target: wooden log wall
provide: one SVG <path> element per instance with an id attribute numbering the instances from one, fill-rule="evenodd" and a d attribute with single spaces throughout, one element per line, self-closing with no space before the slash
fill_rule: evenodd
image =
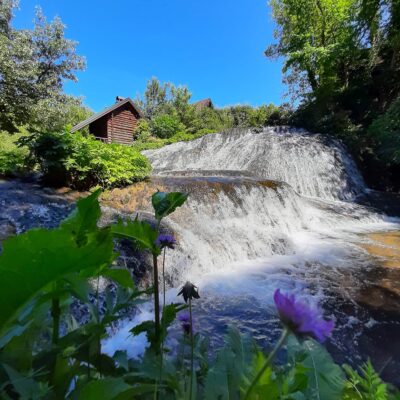
<path id="1" fill-rule="evenodd" d="M 139 115 L 138 116 L 129 103 L 122 108 L 116 110 L 109 115 L 107 125 L 109 143 L 131 144 L 133 141 L 133 133 L 137 125 Z"/>

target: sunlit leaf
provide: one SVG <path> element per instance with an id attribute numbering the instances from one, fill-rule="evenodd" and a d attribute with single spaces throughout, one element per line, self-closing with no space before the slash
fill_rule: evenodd
<path id="1" fill-rule="evenodd" d="M 133 221 L 128 221 L 124 222 L 121 220 L 115 225 L 111 229 L 113 234 L 118 237 L 132 240 L 140 249 L 145 249 L 149 250 L 154 254 L 159 254 L 160 250 L 155 244 L 157 237 L 157 233 L 148 222 L 140 221 L 137 219 Z"/>
<path id="2" fill-rule="evenodd" d="M 179 207 L 183 205 L 187 198 L 189 194 L 178 192 L 172 192 L 168 193 L 159 191 L 152 195 L 152 204 L 155 212 L 155 216 L 158 221 L 175 211 Z"/>

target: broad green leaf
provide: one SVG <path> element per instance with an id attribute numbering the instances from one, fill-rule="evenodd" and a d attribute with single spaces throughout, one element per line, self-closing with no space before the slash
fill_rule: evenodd
<path id="1" fill-rule="evenodd" d="M 8 376 L 10 381 L 14 388 L 20 396 L 21 399 L 39 400 L 45 397 L 47 391 L 49 391 L 48 388 L 42 387 L 30 376 L 25 376 L 21 374 L 10 366 L 4 364 L 2 365 Z"/>
<path id="2" fill-rule="evenodd" d="M 307 369 L 308 386 L 307 386 L 306 397 L 310 399 L 327 400 L 335 400 L 342 397 L 344 386 L 344 376 L 343 372 L 339 366 L 335 364 L 330 355 L 324 347 L 316 342 L 311 340 L 306 340 L 300 344 L 294 337 L 290 337 L 288 343 L 288 356 L 294 360 L 300 357 L 299 363 Z"/>
<path id="3" fill-rule="evenodd" d="M 179 207 L 183 205 L 187 198 L 189 194 L 178 192 L 172 192 L 168 193 L 159 191 L 152 195 L 152 204 L 155 211 L 155 216 L 158 221 L 175 211 Z"/>
<path id="4" fill-rule="evenodd" d="M 76 209 L 69 219 L 62 223 L 61 227 L 71 231 L 76 238 L 79 245 L 85 242 L 87 234 L 96 230 L 98 221 L 101 215 L 101 211 L 98 199 L 101 191 L 97 190 L 87 197 L 79 200 L 76 205 Z"/>
<path id="5" fill-rule="evenodd" d="M 208 371 L 205 381 L 205 400 L 219 399 L 223 400 L 238 399 L 240 394 L 240 390 L 243 382 L 248 380 L 249 371 L 254 353 L 254 347 L 253 342 L 246 337 L 242 337 L 237 329 L 230 327 L 225 342 L 225 346 L 218 352 L 216 360 L 213 366 Z"/>
<path id="6" fill-rule="evenodd" d="M 144 332 L 147 334 L 147 339 L 148 337 L 149 342 L 154 343 L 155 339 L 155 325 L 154 321 L 145 321 L 141 323 L 132 328 L 130 331 L 135 336 L 140 334 Z"/>
<path id="7" fill-rule="evenodd" d="M 131 389 L 131 386 L 126 383 L 122 378 L 108 378 L 100 380 L 94 381 L 87 383 L 80 392 L 77 398 L 79 400 L 113 400 L 117 398 L 117 396 L 121 395 Z"/>
<path id="8" fill-rule="evenodd" d="M 159 248 L 155 244 L 157 237 L 157 233 L 151 226 L 148 222 L 142 221 L 136 219 L 133 221 L 128 221 L 124 222 L 121 220 L 115 225 L 111 229 L 113 234 L 118 237 L 130 239 L 141 249 L 145 249 L 150 250 L 154 254 L 158 255 L 160 252 Z"/>
<path id="9" fill-rule="evenodd" d="M 41 229 L 35 229 L 9 239 L 3 243 L 3 252 L 0 257 L 0 304 L 2 304 L 2 311 L 0 315 L 0 330 L 13 319 L 24 304 L 45 288 L 51 283 L 56 281 L 69 274 L 86 270 L 95 270 L 102 266 L 110 263 L 113 258 L 113 244 L 111 235 L 104 233 L 99 234 L 95 233 L 88 235 L 86 245 L 80 245 L 68 230 L 60 229 L 51 230 Z"/>
<path id="10" fill-rule="evenodd" d="M 105 268 L 105 269 L 101 271 L 101 275 L 105 277 L 109 278 L 113 280 L 117 283 L 126 288 L 129 288 L 134 289 L 134 284 L 130 273 L 127 269 L 115 268 Z"/>

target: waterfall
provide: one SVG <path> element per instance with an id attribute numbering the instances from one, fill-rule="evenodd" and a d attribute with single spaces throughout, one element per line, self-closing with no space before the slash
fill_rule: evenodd
<path id="1" fill-rule="evenodd" d="M 143 152 L 150 160 L 157 174 L 169 171 L 200 170 L 236 170 L 249 173 L 260 178 L 276 180 L 286 182 L 301 195 L 329 199 L 349 200 L 363 192 L 364 188 L 363 180 L 356 167 L 354 162 L 339 142 L 325 136 L 285 127 L 264 128 L 260 131 L 245 129 L 207 135 L 190 142 L 180 142 L 155 150 Z"/>
<path id="2" fill-rule="evenodd" d="M 381 343 L 381 330 L 398 326 L 398 318 L 388 319 L 381 313 L 370 313 L 368 306 L 391 307 L 391 286 L 394 281 L 381 272 L 375 275 L 379 262 L 365 250 L 369 232 L 399 229 L 399 222 L 355 202 L 359 196 L 367 193 L 363 180 L 350 156 L 339 142 L 324 136 L 285 127 L 258 130 L 241 130 L 207 135 L 194 141 L 177 143 L 159 149 L 144 152 L 153 165 L 154 176 L 147 182 L 110 192 L 102 205 L 113 210 L 117 209 L 127 217 L 151 214 L 150 195 L 156 191 L 182 191 L 190 194 L 186 203 L 165 219 L 166 228 L 172 231 L 178 242 L 175 250 L 168 250 L 165 270 L 170 289 L 167 294 L 167 301 L 176 302 L 178 289 L 187 279 L 199 285 L 201 297 L 195 304 L 195 315 L 200 324 L 194 327 L 211 337 L 212 341 L 221 343 L 227 325 L 232 324 L 249 333 L 263 345 L 272 344 L 280 332 L 272 300 L 275 288 L 297 292 L 298 296 L 315 297 L 336 320 L 335 334 L 330 344 L 339 363 L 359 361 L 366 358 L 364 338 Z M 126 339 L 130 323 L 104 344 L 108 353 L 124 348 L 134 356 L 144 347 L 145 338 Z M 143 306 L 134 323 L 138 323 L 151 315 L 152 302 Z"/>

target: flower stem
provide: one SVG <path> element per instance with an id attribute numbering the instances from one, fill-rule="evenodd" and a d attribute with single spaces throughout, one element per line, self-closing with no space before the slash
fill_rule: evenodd
<path id="1" fill-rule="evenodd" d="M 193 330 L 192 311 L 192 301 L 190 297 L 189 299 L 189 306 L 190 326 L 190 332 L 191 352 L 191 362 L 190 381 L 190 389 L 189 400 L 193 399 L 192 398 L 193 385 L 194 371 L 193 372 L 194 366 L 194 349 Z"/>
<path id="2" fill-rule="evenodd" d="M 52 341 L 53 345 L 57 345 L 59 336 L 60 322 L 60 303 L 58 298 L 52 300 L 52 308 L 51 313 L 53 320 L 53 330 Z"/>
<path id="3" fill-rule="evenodd" d="M 163 257 L 162 275 L 163 281 L 163 310 L 165 309 L 166 297 L 166 290 L 165 273 L 165 262 L 166 252 L 166 248 L 164 248 Z"/>
<path id="4" fill-rule="evenodd" d="M 164 318 L 166 295 L 165 270 L 165 266 L 166 248 L 164 248 L 163 257 L 162 271 L 163 287 L 163 302 L 162 315 Z M 164 346 L 164 334 L 163 334 L 161 343 L 160 360 L 159 383 L 160 382 L 161 384 L 162 378 L 163 366 Z M 164 324 L 162 328 L 164 332 Z M 157 393 L 157 389 L 156 388 L 156 393 Z M 164 321 L 166 320 L 161 320 Z M 157 388 L 158 384 L 156 387 Z"/>
<path id="5" fill-rule="evenodd" d="M 153 255 L 153 270 L 154 298 L 154 302 L 155 324 L 155 334 L 157 342 L 159 342 L 160 334 L 160 315 L 159 294 L 158 269 L 157 255 Z"/>
<path id="6" fill-rule="evenodd" d="M 282 347 L 287 338 L 289 334 L 288 328 L 287 330 L 286 327 L 283 331 L 279 340 L 272 351 L 270 353 L 264 365 L 253 380 L 248 388 L 244 398 L 244 400 L 248 400 L 254 388 L 275 357 L 280 348 Z"/>

